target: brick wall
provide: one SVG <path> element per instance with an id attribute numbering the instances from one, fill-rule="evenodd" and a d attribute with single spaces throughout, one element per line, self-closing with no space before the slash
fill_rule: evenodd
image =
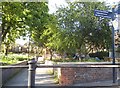
<path id="1" fill-rule="evenodd" d="M 72 68 L 60 68 L 61 72 L 61 76 L 60 74 L 59 78 L 60 76 L 59 80 L 59 84 L 62 85 L 72 85 L 73 84 L 75 79 L 74 74 L 74 69 Z"/>
<path id="2" fill-rule="evenodd" d="M 65 85 L 63 86 L 67 85 L 71 85 L 80 83 L 93 82 L 101 81 L 106 80 L 112 80 L 112 68 L 94 68 L 90 67 L 92 68 L 59 68 L 60 72 L 59 70 L 60 74 L 59 72 L 59 84 L 61 85 Z M 117 68 L 116 71 L 117 73 Z"/>

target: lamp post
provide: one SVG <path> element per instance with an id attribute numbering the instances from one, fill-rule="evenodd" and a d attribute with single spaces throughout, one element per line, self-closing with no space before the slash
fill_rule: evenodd
<path id="1" fill-rule="evenodd" d="M 113 59 L 112 64 L 115 65 L 115 42 L 114 35 L 115 37 L 114 27 L 112 23 L 112 57 Z M 113 68 L 113 83 L 117 82 L 116 81 L 115 68 Z M 114 11 L 115 7 L 116 6 L 112 7 L 112 11 L 113 15 L 112 20 L 113 22 L 115 18 L 114 17 Z"/>
<path id="2" fill-rule="evenodd" d="M 111 64 L 115 65 L 116 64 L 115 61 L 115 42 L 114 35 L 115 37 L 114 27 L 112 23 L 112 53 L 113 63 Z M 120 14 L 120 5 L 119 3 L 117 9 L 114 9 L 117 7 L 115 6 L 112 7 L 112 12 L 113 14 L 112 21 L 116 20 L 115 19 L 115 17 L 114 16 L 116 12 L 119 16 Z M 117 82 L 116 81 L 116 76 L 115 73 L 116 75 L 115 69 L 114 67 L 113 70 L 113 83 Z M 118 17 L 118 22 L 119 22 L 119 18 Z M 119 26 L 119 25 L 118 23 L 118 28 Z"/>

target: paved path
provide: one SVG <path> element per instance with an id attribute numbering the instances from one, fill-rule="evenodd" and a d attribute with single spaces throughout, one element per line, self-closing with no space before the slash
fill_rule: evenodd
<path id="1" fill-rule="evenodd" d="M 54 80 L 54 76 L 47 73 L 47 69 L 45 68 L 37 68 L 36 70 L 35 81 L 35 85 L 38 86 L 45 86 L 43 85 L 48 86 L 53 86 L 57 85 Z M 4 85 L 6 86 L 27 86 L 28 80 L 28 70 L 27 69 L 23 69 L 23 70 L 10 80 Z"/>

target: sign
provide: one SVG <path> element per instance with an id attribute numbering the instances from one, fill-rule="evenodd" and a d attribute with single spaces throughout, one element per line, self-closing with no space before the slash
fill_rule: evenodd
<path id="1" fill-rule="evenodd" d="M 98 10 L 94 10 L 94 15 L 100 17 L 111 19 L 113 20 L 111 21 L 113 21 L 115 17 L 114 16 L 115 12 L 113 7 L 112 10 L 112 12 L 108 11 Z M 113 61 L 112 62 L 114 66 L 115 63 L 115 48 L 114 35 L 114 27 L 112 25 L 112 55 Z M 113 83 L 117 82 L 116 81 L 116 75 L 115 68 L 113 68 Z"/>
<path id="2" fill-rule="evenodd" d="M 113 13 L 109 11 L 99 10 L 94 10 L 94 15 L 100 17 L 111 19 L 115 18 L 114 17 Z"/>

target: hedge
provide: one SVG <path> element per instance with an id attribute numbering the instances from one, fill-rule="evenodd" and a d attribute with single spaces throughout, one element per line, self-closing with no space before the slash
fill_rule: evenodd
<path id="1" fill-rule="evenodd" d="M 109 52 L 98 52 L 94 53 L 90 53 L 89 56 L 91 57 L 95 57 L 93 58 L 98 57 L 100 59 L 104 59 L 104 57 L 109 57 Z"/>

